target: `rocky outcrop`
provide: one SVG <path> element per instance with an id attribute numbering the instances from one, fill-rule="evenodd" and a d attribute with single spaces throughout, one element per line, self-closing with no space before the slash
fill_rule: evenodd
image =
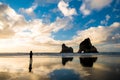
<path id="1" fill-rule="evenodd" d="M 64 44 L 62 44 L 62 51 L 59 53 L 73 53 L 73 48 L 72 47 L 68 47 Z"/>
<path id="2" fill-rule="evenodd" d="M 79 53 L 84 53 L 82 52 L 87 53 L 98 53 L 97 49 L 92 45 L 90 39 L 88 38 L 86 39 L 80 43 L 79 48 L 78 54 Z"/>
<path id="3" fill-rule="evenodd" d="M 73 48 L 72 47 L 68 47 L 64 44 L 62 44 L 62 49 L 60 53 L 67 53 L 65 54 L 73 53 Z M 65 65 L 68 61 L 72 61 L 73 59 L 73 57 L 62 57 L 62 64 Z"/>
<path id="4" fill-rule="evenodd" d="M 78 54 L 79 53 L 98 53 L 97 49 L 93 46 L 89 38 L 86 39 L 80 43 L 79 48 Z M 98 57 L 80 57 L 80 62 L 82 66 L 87 67 L 92 67 L 94 62 L 96 62 L 97 58 Z"/>

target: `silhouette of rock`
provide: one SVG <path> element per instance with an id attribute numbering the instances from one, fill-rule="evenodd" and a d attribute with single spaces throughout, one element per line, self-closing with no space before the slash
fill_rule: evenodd
<path id="1" fill-rule="evenodd" d="M 86 39 L 80 43 L 79 49 L 78 53 L 98 53 L 97 49 L 93 46 L 89 38 Z M 97 58 L 98 57 L 80 57 L 80 62 L 82 66 L 87 67 L 92 67 L 94 62 L 96 62 Z"/>
<path id="2" fill-rule="evenodd" d="M 73 53 L 73 48 L 72 47 L 68 47 L 64 44 L 62 44 L 62 51 L 59 53 L 67 53 L 65 54 Z M 65 65 L 68 61 L 72 61 L 73 59 L 73 57 L 62 57 L 62 64 Z"/>
<path id="3" fill-rule="evenodd" d="M 88 38 L 86 39 L 80 43 L 79 49 L 78 53 L 84 52 L 85 53 L 98 53 L 97 49 L 92 45 L 90 39 Z"/>
<path id="4" fill-rule="evenodd" d="M 59 53 L 73 53 L 73 48 L 72 47 L 68 47 L 64 44 L 62 44 L 62 51 Z"/>
<path id="5" fill-rule="evenodd" d="M 92 67 L 94 62 L 96 62 L 97 58 L 98 57 L 80 57 L 80 62 L 83 67 Z"/>

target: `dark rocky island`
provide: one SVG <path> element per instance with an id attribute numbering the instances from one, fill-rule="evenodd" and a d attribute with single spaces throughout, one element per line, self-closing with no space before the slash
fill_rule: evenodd
<path id="1" fill-rule="evenodd" d="M 83 53 L 81 52 L 88 53 L 98 53 L 97 49 L 92 45 L 90 39 L 88 38 L 86 39 L 80 43 L 79 48 L 78 54 L 79 53 Z"/>
<path id="2" fill-rule="evenodd" d="M 70 54 L 68 53 L 73 53 L 73 48 L 72 47 L 68 47 L 64 44 L 62 44 L 62 51 L 59 53 L 65 53 Z M 62 57 L 62 64 L 65 65 L 68 61 L 72 61 L 73 59 L 73 57 Z"/>
<path id="3" fill-rule="evenodd" d="M 93 46 L 89 38 L 86 39 L 80 43 L 79 48 L 78 54 L 79 53 L 98 53 L 97 49 Z M 80 57 L 80 62 L 82 66 L 87 67 L 92 67 L 94 62 L 96 62 L 97 58 L 98 57 L 94 57 L 90 56 L 92 57 Z"/>

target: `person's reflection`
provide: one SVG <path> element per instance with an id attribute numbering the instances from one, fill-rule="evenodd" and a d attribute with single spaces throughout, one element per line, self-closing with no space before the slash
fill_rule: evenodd
<path id="1" fill-rule="evenodd" d="M 63 53 L 70 54 L 68 53 L 73 53 L 73 48 L 72 47 L 68 47 L 64 44 L 62 44 L 62 51 L 60 52 L 61 54 Z M 62 64 L 65 65 L 68 61 L 72 61 L 73 59 L 73 57 L 62 57 Z"/>
<path id="2" fill-rule="evenodd" d="M 86 53 L 98 53 L 97 49 L 95 49 L 97 48 L 93 46 L 90 39 L 88 38 L 86 39 L 80 43 L 79 48 L 78 54 L 79 53 L 83 54 Z M 80 60 L 81 65 L 84 67 L 92 67 L 94 62 L 96 62 L 97 58 L 97 57 L 88 56 L 90 57 L 85 56 L 87 57 L 81 57 L 79 58 Z"/>

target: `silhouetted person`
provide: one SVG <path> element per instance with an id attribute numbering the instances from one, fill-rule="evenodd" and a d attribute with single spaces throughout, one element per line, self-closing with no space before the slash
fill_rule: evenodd
<path id="1" fill-rule="evenodd" d="M 29 72 L 32 72 L 32 56 L 33 54 L 31 50 L 30 52 L 30 59 L 29 68 Z"/>
<path id="2" fill-rule="evenodd" d="M 62 51 L 59 53 L 63 54 L 61 53 L 68 53 L 66 54 L 73 53 L 73 48 L 72 47 L 68 47 L 64 44 L 62 44 Z M 73 57 L 62 57 L 62 64 L 65 65 L 68 61 L 72 61 L 73 59 Z"/>
<path id="3" fill-rule="evenodd" d="M 90 39 L 88 38 L 86 39 L 80 43 L 79 49 L 78 53 L 84 53 L 82 54 L 87 53 L 98 53 L 97 49 L 92 45 Z M 92 67 L 94 62 L 96 62 L 97 58 L 98 57 L 80 57 L 80 62 L 82 66 L 87 67 Z"/>

